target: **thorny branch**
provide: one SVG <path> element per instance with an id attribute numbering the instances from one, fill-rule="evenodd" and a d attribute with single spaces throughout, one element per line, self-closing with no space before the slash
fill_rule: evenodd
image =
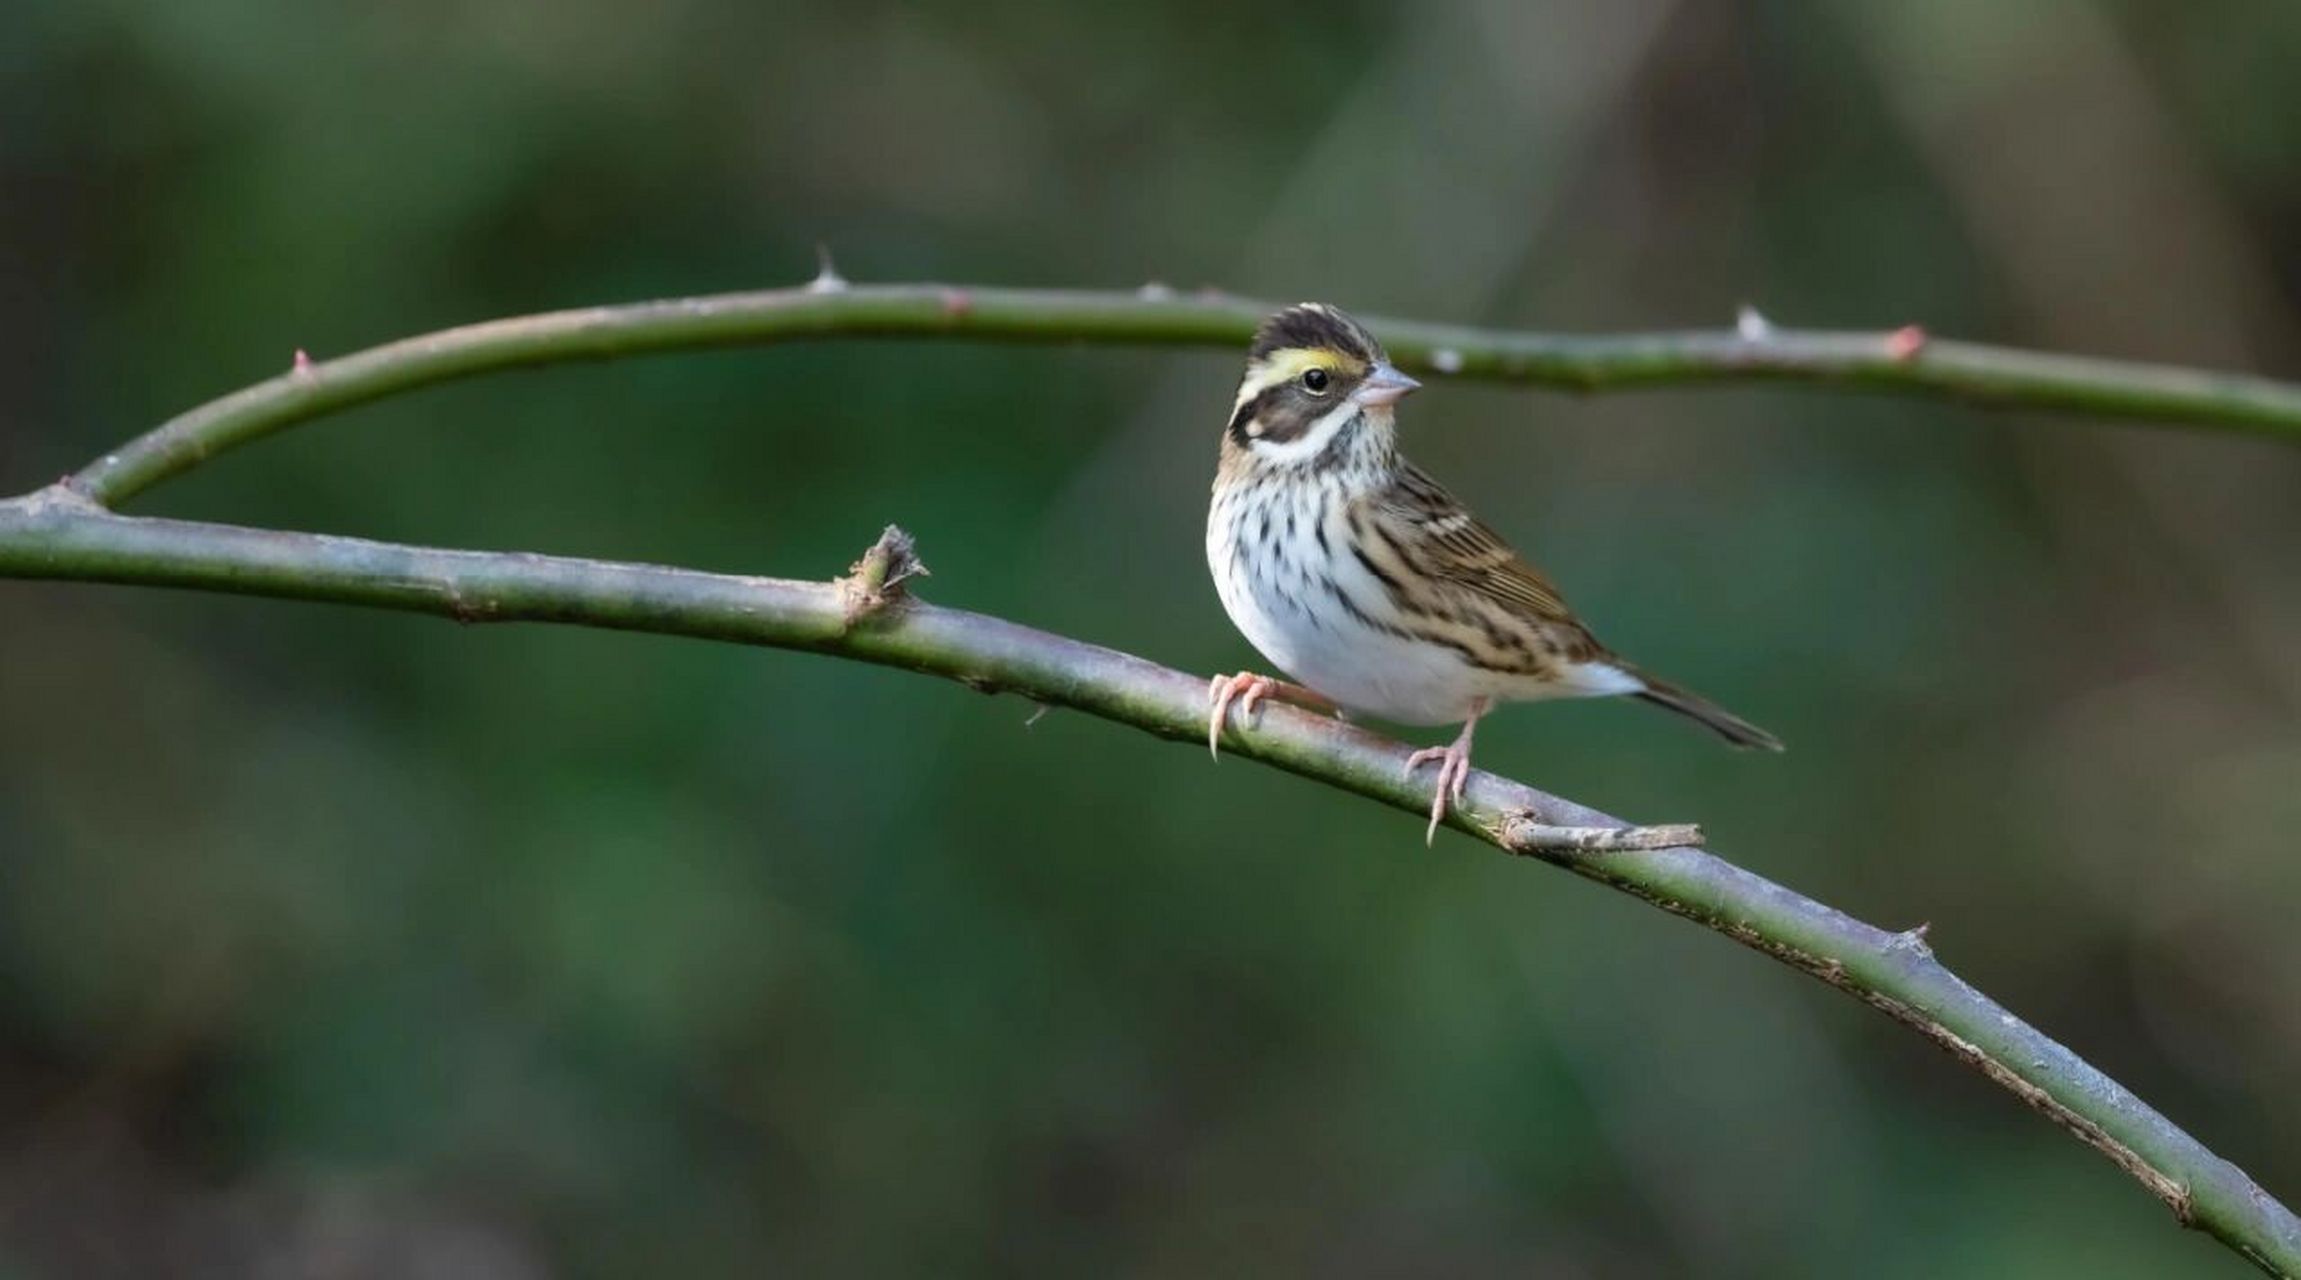
<path id="1" fill-rule="evenodd" d="M 137 584 L 359 605 L 482 622 L 554 622 L 812 651 L 918 671 L 1069 708 L 1187 743 L 1204 734 L 1205 681 L 1126 654 L 915 599 L 905 582 L 925 572 L 907 536 L 892 526 L 843 579 L 817 584 L 537 555 L 482 553 L 114 514 L 117 503 L 232 447 L 349 405 L 488 370 L 653 351 L 839 335 L 902 335 L 1236 346 L 1267 306 L 1221 295 L 850 286 L 826 264 L 807 288 L 551 313 L 445 331 L 318 363 L 299 352 L 288 373 L 184 413 L 48 489 L 0 504 L 0 576 Z M 1504 778 L 1477 772 L 1447 824 L 1507 852 L 1529 855 L 1634 895 L 1816 976 L 1909 1026 L 2112 1160 L 2176 1213 L 2272 1274 L 2301 1277 L 2301 1221 L 2243 1173 L 2093 1067 L 1958 978 L 1935 958 L 1923 925 L 1897 934 L 1874 928 L 1701 850 L 1693 827 L 1637 827 Z M 1583 338 L 1376 321 L 1399 363 L 1416 370 L 1580 389 L 1793 379 L 2224 428 L 2301 443 L 2301 388 L 2260 379 L 1942 342 L 1913 327 L 1873 334 L 1784 332 L 1748 311 L 1733 331 Z M 1229 739 L 1230 751 L 1419 815 L 1429 800 L 1403 773 L 1404 746 L 1328 716 L 1273 702 Z"/>
<path id="2" fill-rule="evenodd" d="M 1205 681 L 1126 654 L 908 597 L 885 608 L 904 540 L 892 530 L 848 579 L 810 583 L 557 557 L 445 550 L 317 535 L 120 516 L 61 486 L 0 505 L 0 575 L 167 586 L 362 605 L 482 622 L 547 621 L 815 651 L 920 671 L 1094 715 L 1194 744 L 1204 731 Z M 1687 844 L 1688 828 L 1640 828 L 1492 774 L 1473 773 L 1464 804 L 1448 814 L 1447 824 L 1508 852 L 1533 856 L 1645 899 L 1825 980 L 1911 1027 L 2109 1157 L 2190 1224 L 2211 1233 L 2276 1275 L 2301 1275 L 2301 1223 L 2239 1171 L 2110 1079 L 1961 980 L 1935 959 L 1921 928 L 1893 934 L 1862 923 Z M 1280 703 L 1265 703 L 1259 722 L 1230 734 L 1230 751 L 1420 815 L 1429 799 L 1402 771 L 1406 748 L 1357 726 Z M 858 612 L 855 604 L 877 570 L 881 605 Z"/>
<path id="3" fill-rule="evenodd" d="M 825 262 L 824 273 L 806 287 L 579 309 L 494 321 L 414 337 L 319 363 L 300 353 L 287 373 L 190 410 L 84 468 L 70 483 L 79 492 L 109 507 L 229 449 L 314 417 L 409 389 L 508 368 L 714 346 L 753 345 L 835 336 L 905 336 L 1055 343 L 1082 342 L 1240 348 L 1272 304 L 1211 291 L 1184 295 L 1156 285 L 1132 292 L 1001 289 L 936 285 L 852 286 Z M 1790 330 L 1745 309 L 1734 329 L 1602 336 L 1503 331 L 1385 319 L 1371 321 L 1400 366 L 1417 373 L 1529 384 L 1582 392 L 1755 381 L 1809 382 L 2228 430 L 2301 444 L 2301 387 L 2255 377 L 2025 351 L 1936 339 L 1915 325 L 1874 333 Z"/>

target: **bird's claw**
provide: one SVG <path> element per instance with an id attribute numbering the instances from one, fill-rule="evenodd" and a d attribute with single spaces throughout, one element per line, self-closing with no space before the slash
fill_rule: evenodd
<path id="1" fill-rule="evenodd" d="M 1240 672 L 1229 676 L 1215 675 L 1209 686 L 1210 715 L 1208 729 L 1209 754 L 1219 760 L 1219 740 L 1233 702 L 1237 702 L 1243 722 L 1252 724 L 1261 700 L 1276 687 L 1270 678 L 1249 672 Z"/>
<path id="2" fill-rule="evenodd" d="M 1449 800 L 1459 803 L 1463 798 L 1470 769 L 1469 751 L 1459 742 L 1441 747 L 1429 747 L 1416 750 L 1406 760 L 1404 772 L 1410 778 L 1419 765 L 1436 760 L 1439 766 L 1426 836 L 1426 846 L 1434 843 L 1435 831 L 1447 812 Z"/>

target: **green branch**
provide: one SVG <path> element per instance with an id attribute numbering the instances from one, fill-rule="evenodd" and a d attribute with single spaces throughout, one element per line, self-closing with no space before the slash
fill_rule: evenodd
<path id="1" fill-rule="evenodd" d="M 828 274 L 811 287 L 553 313 L 441 331 L 315 364 L 298 355 L 289 372 L 180 415 L 44 492 L 0 504 L 0 575 L 182 587 L 420 612 L 469 621 L 557 622 L 806 650 L 906 668 L 1078 710 L 1184 742 L 1201 740 L 1207 699 L 1203 681 L 1124 654 L 909 598 L 901 585 L 917 568 L 906 547 L 883 542 L 845 580 L 804 583 L 565 558 L 443 550 L 296 533 L 122 517 L 109 508 L 224 451 L 340 408 L 491 370 L 641 353 L 833 336 L 919 336 L 1206 346 L 1237 350 L 1270 306 L 1229 296 L 847 285 Z M 1538 857 L 1692 919 L 1838 987 L 1912 1028 L 2107 1156 L 2177 1214 L 2273 1274 L 2301 1277 L 2301 1221 L 2232 1166 L 2091 1066 L 1963 982 L 1936 960 L 1921 930 L 1880 931 L 1690 846 L 1687 828 L 1638 828 L 1506 779 L 1478 773 L 1448 824 L 1509 852 Z M 2210 426 L 2301 444 L 2301 388 L 2258 378 L 1933 341 L 1914 328 L 1880 333 L 1787 332 L 1747 315 L 1734 331 L 1603 337 L 1510 333 L 1381 320 L 1373 324 L 1401 364 L 1417 371 L 1589 391 L 1772 379 L 1836 383 L 2003 405 Z M 1257 725 L 1233 734 L 1234 752 L 1420 815 L 1429 799 L 1402 771 L 1407 749 L 1375 734 L 1285 705 L 1269 705 Z"/>
<path id="2" fill-rule="evenodd" d="M 996 289 L 930 285 L 848 286 L 832 278 L 811 287 L 581 309 L 495 321 L 409 338 L 322 363 L 296 362 L 287 373 L 193 409 L 89 466 L 70 481 L 77 491 L 109 507 L 226 450 L 320 415 L 409 389 L 501 369 L 665 351 L 831 337 L 900 336 L 1241 348 L 1270 303 L 1216 294 Z M 1880 333 L 1775 330 L 1752 315 L 1737 330 L 1606 337 L 1504 332 L 1385 319 L 1372 323 L 1401 365 L 1416 372 L 1592 391 L 1760 380 L 1836 383 L 2000 405 L 2207 426 L 2301 444 L 2301 387 L 2255 377 L 2038 353 L 1929 339 L 1913 328 Z"/>
<path id="3" fill-rule="evenodd" d="M 534 555 L 443 550 L 346 538 L 119 516 L 63 485 L 0 505 L 0 575 L 176 587 L 367 606 L 480 622 L 554 622 L 812 651 L 908 669 L 1095 715 L 1194 746 L 1204 740 L 1206 681 L 1144 660 L 986 616 L 924 604 L 902 590 L 917 567 L 906 544 L 883 539 L 846 580 L 808 583 Z M 1540 858 L 1696 921 L 1846 991 L 1921 1034 L 2107 1156 L 2188 1224 L 2209 1233 L 2274 1275 L 2301 1276 L 2301 1222 L 2247 1177 L 2118 1084 L 1960 979 L 1936 959 L 1921 930 L 1886 933 L 1690 846 L 1611 854 L 1586 852 L 1592 831 L 1624 831 L 1619 820 L 1500 777 L 1477 772 L 1448 825 L 1506 851 Z M 1230 751 L 1421 816 L 1429 796 L 1402 772 L 1407 748 L 1366 730 L 1281 704 L 1266 704 L 1258 723 L 1231 734 Z"/>

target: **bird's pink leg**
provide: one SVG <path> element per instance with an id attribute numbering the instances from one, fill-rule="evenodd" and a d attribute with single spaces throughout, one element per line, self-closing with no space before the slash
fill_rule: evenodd
<path id="1" fill-rule="evenodd" d="M 1490 699 L 1479 699 L 1472 704 L 1469 714 L 1456 740 L 1447 746 L 1423 748 L 1412 753 L 1405 763 L 1405 773 L 1410 777 L 1420 764 L 1435 760 L 1439 766 L 1429 825 L 1426 831 L 1426 845 L 1434 842 L 1435 831 L 1447 811 L 1449 798 L 1458 803 L 1462 800 L 1470 767 L 1470 754 L 1475 725 L 1490 707 Z"/>
<path id="2" fill-rule="evenodd" d="M 1208 732 L 1210 754 L 1219 760 L 1219 739 L 1233 701 L 1238 701 L 1243 717 L 1250 721 L 1261 699 L 1274 691 L 1279 683 L 1267 677 L 1249 672 L 1240 672 L 1232 675 L 1214 677 L 1209 686 L 1210 713 Z"/>
<path id="3" fill-rule="evenodd" d="M 1210 710 L 1209 729 L 1209 750 L 1219 758 L 1219 738 L 1232 702 L 1237 701 L 1244 720 L 1251 724 L 1259 702 L 1268 697 L 1316 712 L 1343 717 L 1340 705 L 1304 686 L 1248 672 L 1241 672 L 1233 675 L 1213 677 L 1209 689 Z"/>

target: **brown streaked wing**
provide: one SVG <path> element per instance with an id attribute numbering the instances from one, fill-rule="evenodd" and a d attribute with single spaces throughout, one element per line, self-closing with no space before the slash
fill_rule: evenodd
<path id="1" fill-rule="evenodd" d="M 1392 530 L 1417 553 L 1421 568 L 1434 577 L 1459 585 L 1522 615 L 1570 631 L 1577 642 L 1569 647 L 1592 657 L 1604 651 L 1575 618 L 1555 586 L 1425 472 L 1408 462 L 1402 466 L 1396 483 L 1371 502 L 1377 518 L 1390 522 Z"/>

